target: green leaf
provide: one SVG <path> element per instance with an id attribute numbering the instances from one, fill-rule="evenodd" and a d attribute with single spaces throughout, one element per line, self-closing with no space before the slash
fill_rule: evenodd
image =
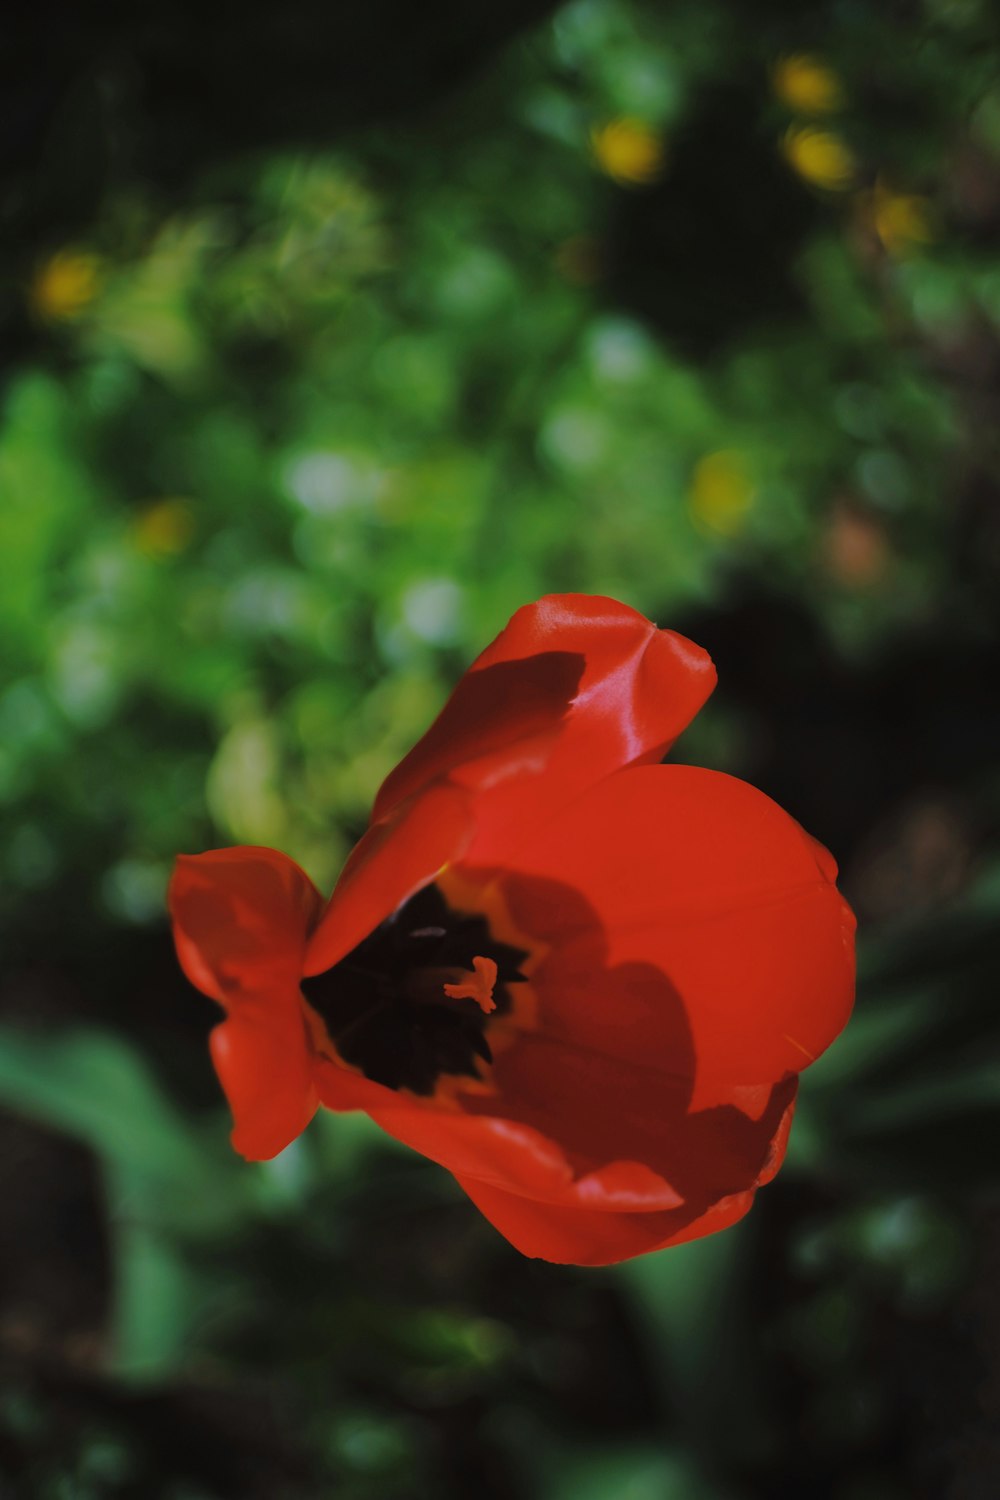
<path id="1" fill-rule="evenodd" d="M 0 1035 L 0 1102 L 90 1146 L 104 1171 L 117 1281 L 111 1359 L 116 1372 L 134 1379 L 159 1379 L 176 1369 L 192 1341 L 192 1334 L 214 1289 L 206 1285 L 198 1265 L 197 1244 L 235 1232 L 257 1212 L 258 1176 L 230 1152 L 221 1135 L 207 1135 L 190 1124 L 163 1092 L 135 1050 L 107 1033 L 85 1030 L 53 1035 L 5 1030 Z"/>

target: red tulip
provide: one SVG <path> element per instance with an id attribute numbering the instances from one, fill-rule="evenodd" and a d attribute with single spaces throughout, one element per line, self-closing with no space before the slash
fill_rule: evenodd
<path id="1" fill-rule="evenodd" d="M 561 1262 L 601 1265 L 707 1234 L 739 1220 L 782 1161 L 800 1072 L 828 1046 L 847 1021 L 853 994 L 853 915 L 836 889 L 833 859 L 767 796 L 727 774 L 658 761 L 708 697 L 716 677 L 706 652 L 611 599 L 567 595 L 523 607 L 467 673 L 432 727 L 380 788 L 371 823 L 326 903 L 296 863 L 269 848 L 239 847 L 179 858 L 169 894 L 180 960 L 189 978 L 227 1012 L 211 1035 L 212 1056 L 234 1116 L 233 1146 L 248 1158 L 272 1158 L 304 1129 L 319 1104 L 334 1110 L 363 1109 L 387 1132 L 448 1168 L 487 1218 L 523 1253 Z"/>

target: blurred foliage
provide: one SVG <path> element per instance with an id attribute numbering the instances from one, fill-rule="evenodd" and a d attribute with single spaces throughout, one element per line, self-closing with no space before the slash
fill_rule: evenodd
<path id="1" fill-rule="evenodd" d="M 216 17 L 69 19 L 32 79 L 13 84 L 0 289 L 6 347 L 0 451 L 0 784 L 6 968 L 0 1070 L 7 1197 L 20 1227 L 0 1231 L 0 1492 L 50 1500 L 461 1496 L 673 1500 L 812 1495 L 848 1500 L 994 1496 L 1000 1478 L 984 1392 L 999 1389 L 998 1196 L 985 1159 L 997 1150 L 997 836 L 1000 286 L 1000 26 L 982 0 L 741 7 L 730 0 L 576 0 L 553 11 L 442 6 L 421 26 L 403 6 L 319 8 L 294 0 L 283 28 L 268 14 L 236 57 Z M 755 778 L 843 857 L 848 890 L 867 922 L 859 1012 L 843 1042 L 808 1075 L 788 1167 L 737 1231 L 608 1273 L 580 1273 L 523 1262 L 475 1217 L 444 1173 L 395 1152 L 358 1119 L 326 1117 L 273 1164 L 251 1168 L 231 1155 L 204 1044 L 213 1008 L 182 986 L 163 930 L 163 891 L 173 853 L 237 841 L 279 845 L 330 885 L 385 774 L 427 725 L 458 672 L 521 602 L 561 588 L 611 593 L 708 644 L 720 666 L 719 694 L 684 742 L 683 756 Z"/>

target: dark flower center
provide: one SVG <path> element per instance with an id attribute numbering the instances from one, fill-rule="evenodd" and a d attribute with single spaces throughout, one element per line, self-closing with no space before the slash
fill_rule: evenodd
<path id="1" fill-rule="evenodd" d="M 454 911 L 433 884 L 417 893 L 330 970 L 302 980 L 302 991 L 311 1008 L 321 1017 L 340 1057 L 371 1079 L 389 1087 L 430 1096 L 441 1074 L 481 1077 L 479 1062 L 491 1063 L 493 1057 L 487 1037 L 490 1021 L 511 1011 L 511 998 L 506 986 L 525 980 L 519 968 L 528 953 L 493 938 L 485 916 Z"/>

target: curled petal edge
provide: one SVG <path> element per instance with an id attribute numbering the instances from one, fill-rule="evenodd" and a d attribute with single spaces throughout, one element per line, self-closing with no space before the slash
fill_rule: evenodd
<path id="1" fill-rule="evenodd" d="M 756 1192 L 753 1188 L 731 1195 L 700 1211 L 691 1212 L 686 1206 L 673 1210 L 632 1214 L 585 1208 L 554 1206 L 504 1192 L 475 1179 L 458 1176 L 459 1185 L 494 1227 L 522 1254 L 560 1264 L 595 1266 L 612 1264 L 723 1230 L 736 1222 L 748 1212 Z"/>
<path id="2" fill-rule="evenodd" d="M 550 1203 L 612 1207 L 618 1212 L 641 1213 L 677 1207 L 683 1200 L 670 1184 L 642 1163 L 617 1160 L 577 1176 L 560 1146 L 535 1128 L 497 1116 L 471 1115 L 416 1105 L 380 1085 L 325 1061 L 316 1073 L 321 1103 L 336 1110 L 363 1108 L 385 1132 L 458 1176 L 469 1176 L 496 1188 Z"/>

